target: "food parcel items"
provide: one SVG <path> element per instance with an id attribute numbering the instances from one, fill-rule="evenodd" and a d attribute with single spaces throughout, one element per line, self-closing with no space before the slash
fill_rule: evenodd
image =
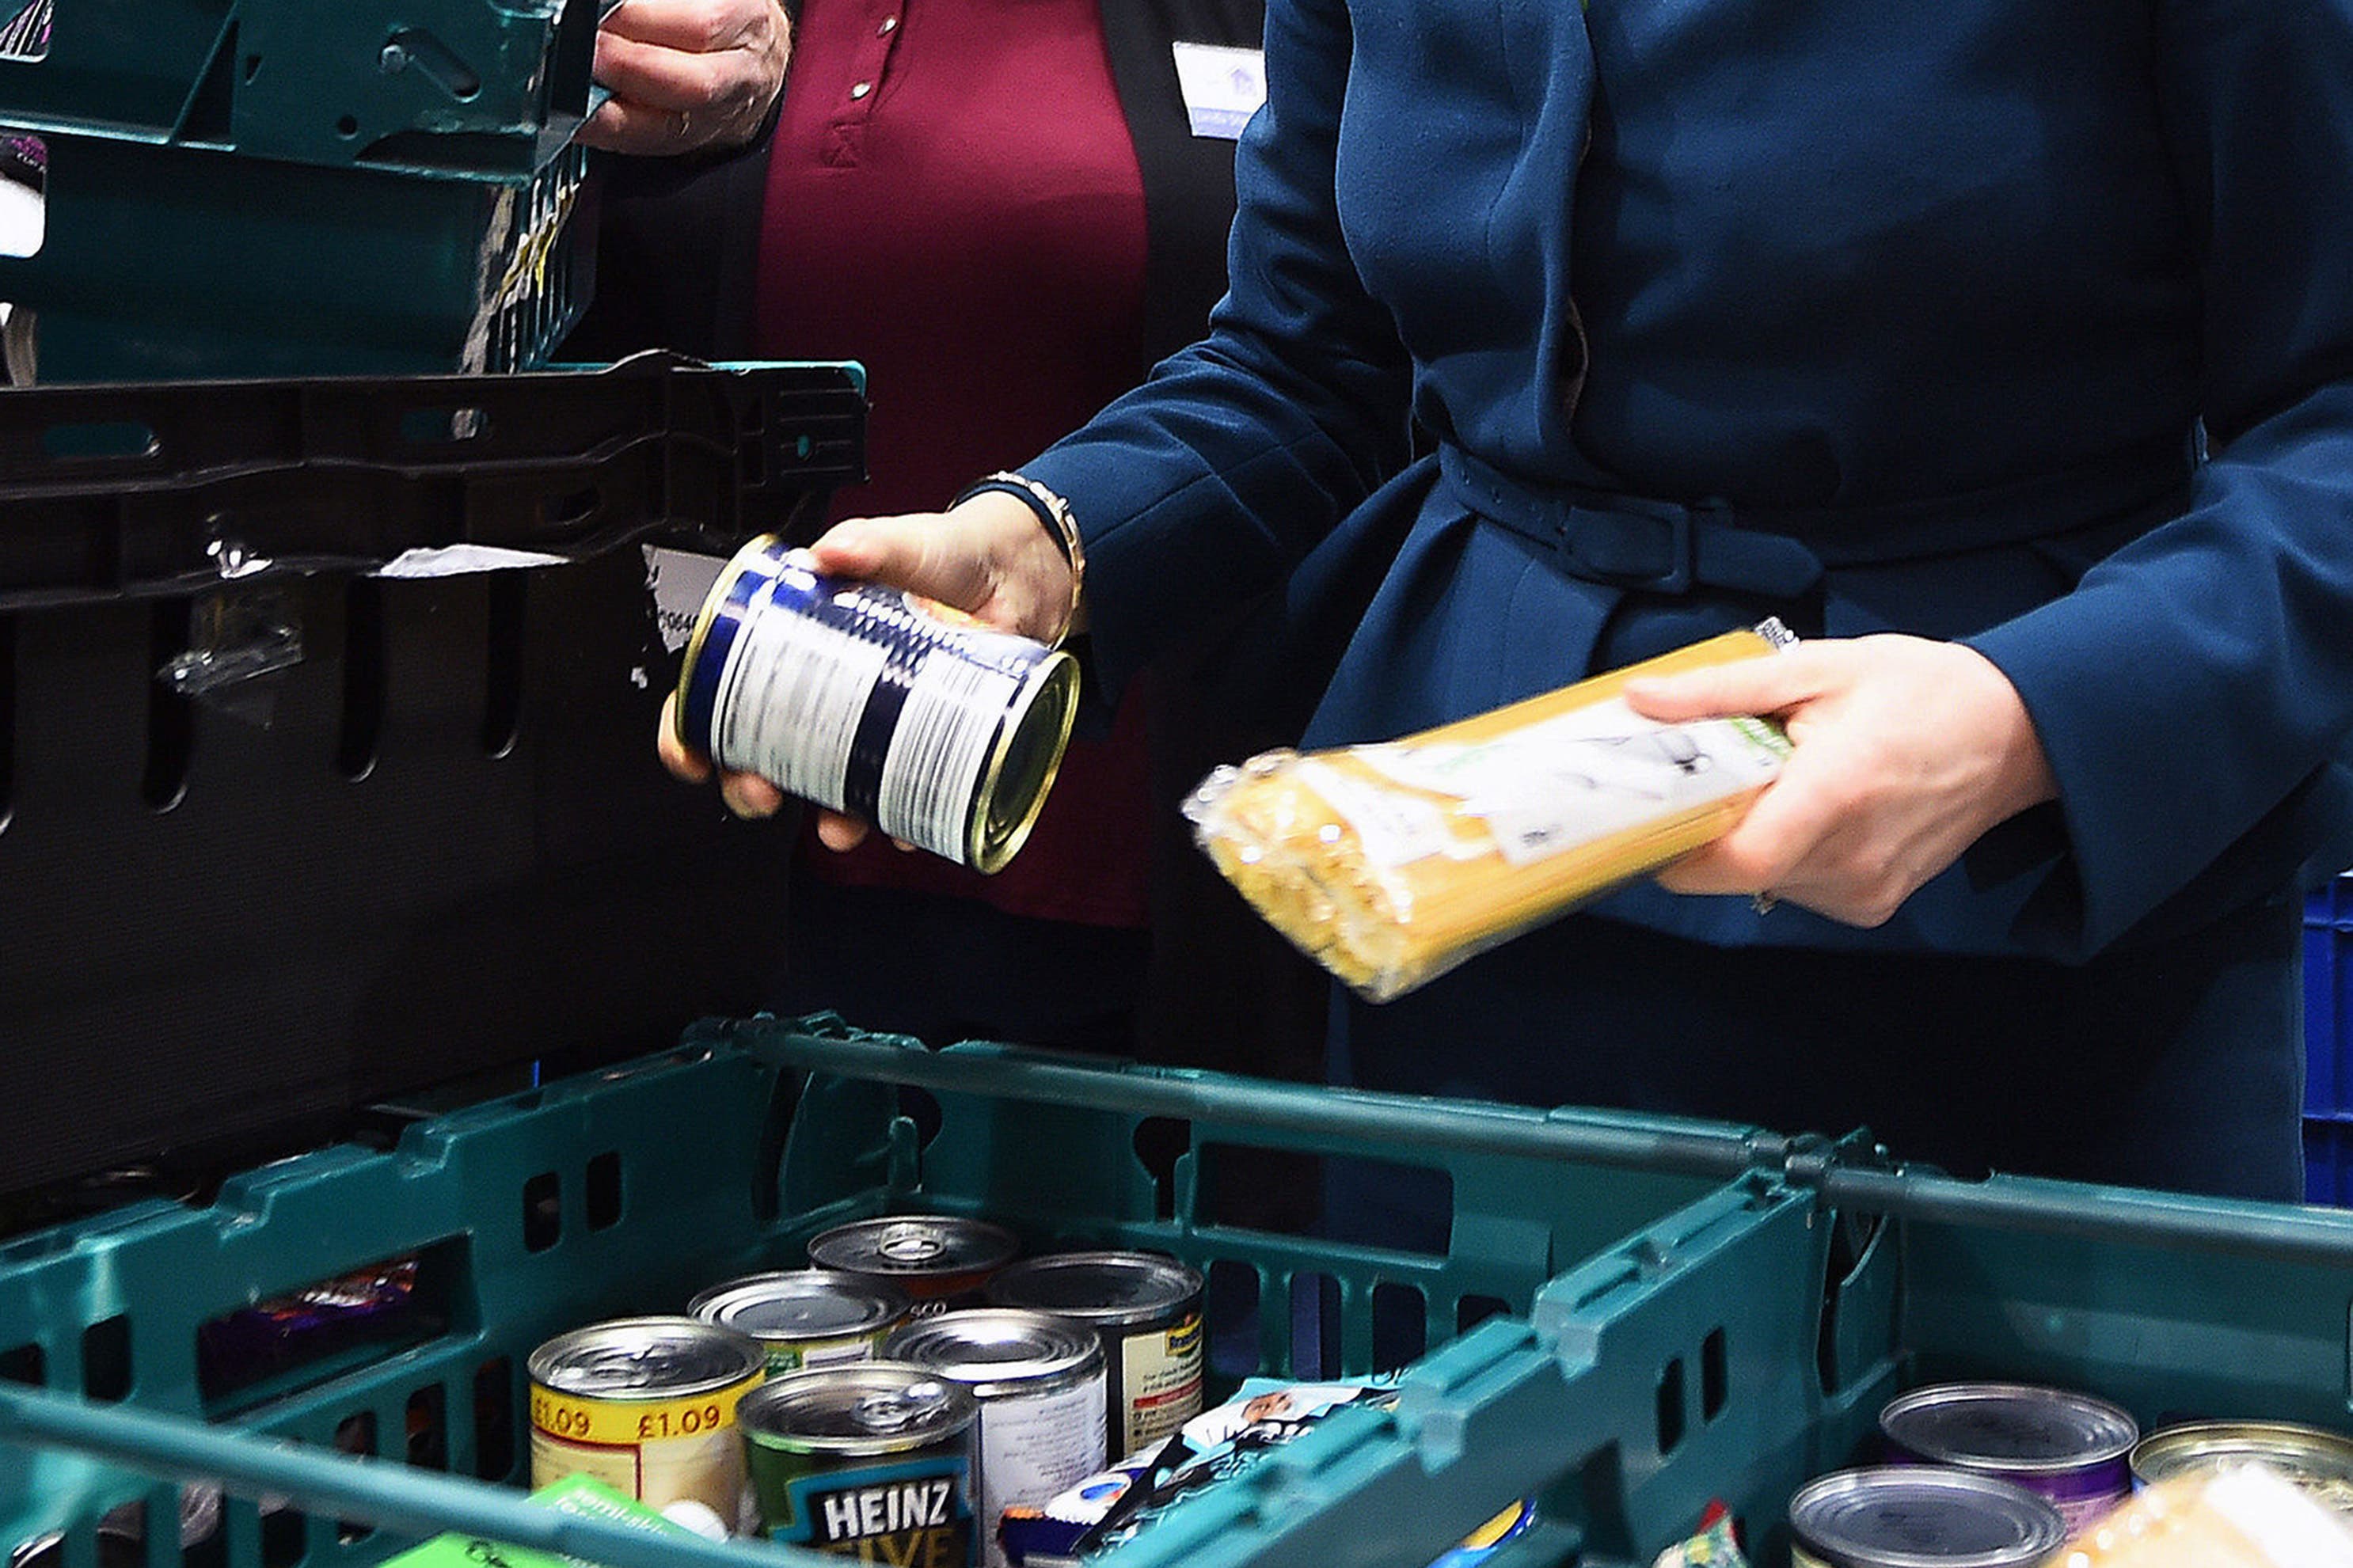
<path id="1" fill-rule="evenodd" d="M 1233 1399 L 1195 1417 L 1164 1440 L 1039 1503 L 1007 1508 L 1000 1524 L 1000 1538 L 1008 1568 L 1070 1568 L 1148 1528 L 1177 1500 L 1200 1488 L 1243 1471 L 1265 1453 L 1301 1434 L 1336 1409 L 1394 1405 L 1396 1389 L 1390 1382 L 1292 1384 L 1275 1378 L 1245 1379 Z M 1432 1564 L 1432 1568 L 1471 1568 L 1503 1542 L 1530 1529 L 1535 1515 L 1526 1501 L 1514 1501 Z"/>
<path id="2" fill-rule="evenodd" d="M 2044 1568 L 2353 1568 L 2353 1525 L 2260 1460 L 2223 1468 L 2182 1472 L 2148 1487 L 2078 1537 L 2068 1550 L 2049 1559 Z"/>
<path id="3" fill-rule="evenodd" d="M 716 1539 L 727 1533 L 715 1519 L 691 1503 L 677 1505 L 678 1514 L 657 1510 L 584 1475 L 573 1475 L 531 1493 L 530 1501 L 566 1514 L 603 1520 L 659 1534 L 698 1534 Z M 490 1542 L 454 1531 L 437 1536 L 387 1560 L 383 1568 L 580 1568 L 575 1560 L 554 1553 Z"/>
<path id="4" fill-rule="evenodd" d="M 1730 633 L 1543 695 L 1395 741 L 1306 752 L 1278 751 L 1212 773 L 1186 804 L 1198 840 L 1222 873 L 1271 924 L 1369 1001 L 1390 1001 L 1484 950 L 1694 849 L 1728 830 L 1780 766 L 1789 745 L 1776 724 L 1746 717 L 1665 724 L 1637 715 L 1620 695 L 1628 680 L 1773 653 L 1795 640 L 1775 621 L 1753 630 Z"/>

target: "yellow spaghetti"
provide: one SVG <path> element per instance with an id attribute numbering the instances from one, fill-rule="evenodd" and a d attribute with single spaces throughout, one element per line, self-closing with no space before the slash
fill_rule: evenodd
<path id="1" fill-rule="evenodd" d="M 1689 852 L 1729 829 L 1789 750 L 1777 725 L 1750 717 L 1665 725 L 1633 713 L 1620 695 L 1627 680 L 1772 653 L 1789 639 L 1776 623 L 1731 633 L 1535 698 L 1391 742 L 1309 752 L 1272 752 L 1211 774 L 1186 805 L 1199 842 L 1224 875 L 1269 922 L 1358 993 L 1375 1002 L 1395 998 L 1484 950 Z"/>

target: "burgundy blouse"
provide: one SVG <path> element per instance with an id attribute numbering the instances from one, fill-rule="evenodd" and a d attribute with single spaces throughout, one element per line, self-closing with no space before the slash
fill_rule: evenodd
<path id="1" fill-rule="evenodd" d="M 869 371 L 868 483 L 837 493 L 834 517 L 938 510 L 974 478 L 1019 464 L 1134 384 L 1139 365 L 1146 232 L 1141 177 L 1112 77 L 1096 0 L 804 0 L 765 194 L 754 348 L 765 358 L 857 359 Z M 1006 870 L 990 879 L 875 841 L 845 857 L 810 847 L 809 863 L 833 880 L 961 893 L 1020 914 L 1109 925 L 1145 924 L 1147 766 L 1141 713 L 1132 692 L 1108 740 L 1075 742 L 1029 845 Z"/>

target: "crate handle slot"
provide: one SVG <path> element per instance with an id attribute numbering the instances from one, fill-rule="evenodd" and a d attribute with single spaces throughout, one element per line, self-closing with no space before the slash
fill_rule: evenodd
<path id="1" fill-rule="evenodd" d="M 21 1445 L 61 1447 L 171 1481 L 218 1483 L 241 1495 L 280 1494 L 311 1513 L 353 1520 L 401 1533 L 421 1535 L 455 1531 L 618 1568 L 837 1568 L 840 1560 L 782 1545 L 714 1542 L 691 1534 L 665 1535 L 533 1505 L 511 1489 L 295 1447 L 174 1416 L 122 1406 L 99 1406 L 73 1396 L 44 1391 L 0 1388 L 0 1440 Z"/>

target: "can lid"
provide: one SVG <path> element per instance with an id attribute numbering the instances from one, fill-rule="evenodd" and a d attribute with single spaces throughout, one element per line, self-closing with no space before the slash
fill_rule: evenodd
<path id="1" fill-rule="evenodd" d="M 1077 714 L 1080 679 L 1078 662 L 1069 652 L 1054 648 L 1042 658 L 1016 698 L 1013 714 L 999 731 L 975 795 L 966 830 L 965 857 L 974 869 L 990 875 L 1003 868 L 1025 844 L 1057 775 Z"/>
<path id="2" fill-rule="evenodd" d="M 784 1374 L 746 1395 L 738 1405 L 736 1421 L 749 1442 L 794 1452 L 864 1455 L 902 1452 L 951 1437 L 971 1426 L 979 1406 L 971 1391 L 929 1368 L 891 1362 L 866 1362 L 807 1369 Z"/>
<path id="3" fill-rule="evenodd" d="M 2068 1531 L 2054 1504 L 2021 1486 L 1976 1472 L 1913 1465 L 1836 1472 L 1806 1484 L 1791 1500 L 1788 1510 L 1791 1531 L 1807 1549 L 1836 1568 L 2006 1568 L 2034 1563 L 2064 1543 Z"/>
<path id="4" fill-rule="evenodd" d="M 1042 1255 L 1011 1264 L 992 1278 L 987 1292 L 992 1304 L 1029 1309 L 1088 1321 L 1100 1326 L 1120 1326 L 1160 1318 L 1198 1298 L 1204 1284 L 1200 1272 L 1163 1254 L 1097 1249 Z"/>
<path id="5" fill-rule="evenodd" d="M 747 1335 L 689 1317 L 645 1317 L 608 1321 L 573 1331 L 541 1344 L 531 1355 L 526 1367 L 533 1382 L 561 1393 L 607 1399 L 663 1398 L 713 1392 L 761 1374 L 766 1364 L 765 1348 Z"/>
<path id="6" fill-rule="evenodd" d="M 2214 1421 L 2179 1424 L 2153 1432 L 2135 1447 L 2130 1458 L 2133 1475 L 2146 1485 L 2177 1475 L 2219 1469 L 2256 1459 L 2281 1472 L 2301 1489 L 2342 1513 L 2353 1514 L 2353 1438 L 2326 1429 L 2289 1423 Z"/>
<path id="7" fill-rule="evenodd" d="M 1929 1462 L 2013 1473 L 2063 1472 L 2124 1458 L 2140 1436 L 2136 1420 L 2121 1407 L 2086 1394 L 2039 1385 L 2001 1383 L 1953 1383 L 1922 1387 L 1899 1396 L 1883 1406 L 1879 1424 L 1887 1439 L 1904 1451 Z"/>
<path id="8" fill-rule="evenodd" d="M 956 1216 L 903 1215 L 856 1222 L 821 1233 L 807 1245 L 811 1262 L 819 1268 L 869 1275 L 921 1276 L 983 1270 L 1000 1267 L 1018 1251 L 1018 1241 L 1010 1232 L 984 1221 Z"/>
<path id="9" fill-rule="evenodd" d="M 1009 1308 L 982 1308 L 951 1311 L 916 1321 L 891 1336 L 883 1347 L 886 1359 L 916 1363 L 968 1385 L 984 1400 L 1025 1385 L 1086 1376 L 1103 1366 L 1102 1342 L 1095 1330 L 1085 1322 L 1037 1311 Z"/>
<path id="10" fill-rule="evenodd" d="M 904 1317 L 912 1306 L 907 1293 L 883 1280 L 818 1268 L 761 1273 L 722 1283 L 701 1293 L 689 1303 L 689 1315 L 765 1340 L 793 1341 L 838 1337 L 881 1330 Z"/>

